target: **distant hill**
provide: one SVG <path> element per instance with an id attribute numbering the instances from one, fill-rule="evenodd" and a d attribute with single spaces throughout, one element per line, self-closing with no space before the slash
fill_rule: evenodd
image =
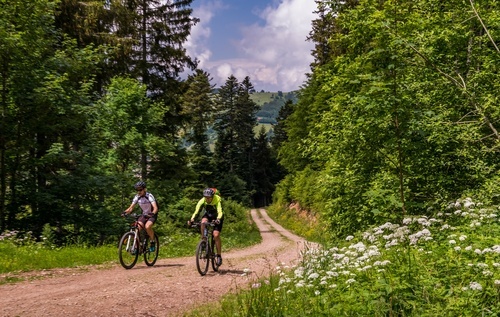
<path id="1" fill-rule="evenodd" d="M 277 123 L 276 119 L 282 106 L 284 105 L 287 100 L 292 100 L 293 104 L 297 102 L 297 96 L 295 92 L 287 92 L 285 93 L 280 91 L 276 92 L 255 92 L 250 95 L 251 99 L 258 105 L 262 108 L 256 113 L 258 123 L 265 124 L 275 124 Z"/>

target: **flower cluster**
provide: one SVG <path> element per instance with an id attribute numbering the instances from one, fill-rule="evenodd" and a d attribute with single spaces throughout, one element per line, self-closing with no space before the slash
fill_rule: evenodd
<path id="1" fill-rule="evenodd" d="M 457 225 L 461 228 L 477 228 L 487 223 L 498 222 L 497 213 L 493 210 L 484 208 L 476 209 L 482 205 L 474 202 L 469 197 L 450 204 L 444 213 L 437 214 L 435 218 L 426 216 L 412 217 L 406 217 L 398 224 L 388 222 L 362 233 L 358 239 L 353 235 L 347 236 L 345 240 L 346 245 L 327 249 L 322 248 L 310 249 L 304 253 L 301 265 L 296 266 L 290 275 L 282 266 L 275 268 L 280 276 L 279 285 L 274 291 L 286 290 L 294 293 L 297 289 L 306 290 L 311 290 L 311 294 L 319 296 L 329 289 L 342 287 L 348 289 L 360 281 L 365 280 L 371 274 L 382 274 L 394 264 L 388 259 L 388 253 L 399 255 L 410 251 L 431 253 L 432 247 L 448 248 L 453 252 L 458 252 L 475 261 L 470 265 L 471 275 L 484 280 L 489 278 L 492 285 L 500 286 L 500 280 L 494 277 L 500 277 L 500 264 L 493 260 L 495 254 L 500 254 L 500 245 L 479 246 L 469 239 L 467 233 L 457 233 Z M 461 281 L 459 286 L 464 291 L 481 291 L 484 287 L 477 281 Z M 484 257 L 489 255 L 488 261 L 481 262 L 479 256 Z"/>

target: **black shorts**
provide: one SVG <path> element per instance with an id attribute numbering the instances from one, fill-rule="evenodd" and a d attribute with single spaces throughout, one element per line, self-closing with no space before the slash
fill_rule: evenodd
<path id="1" fill-rule="evenodd" d="M 207 222 L 212 222 L 212 221 L 217 219 L 216 214 L 210 214 L 207 212 L 205 212 L 202 217 L 203 220 L 205 218 L 209 221 Z M 223 225 L 224 217 L 222 217 L 219 224 L 215 224 L 214 229 L 215 230 L 221 232 L 222 230 Z"/>
<path id="2" fill-rule="evenodd" d="M 143 214 L 139 217 L 138 221 L 145 225 L 147 221 L 153 222 L 154 224 L 157 218 L 158 214 L 156 213 L 155 215 L 154 213 L 152 217 L 151 217 L 147 215 Z"/>

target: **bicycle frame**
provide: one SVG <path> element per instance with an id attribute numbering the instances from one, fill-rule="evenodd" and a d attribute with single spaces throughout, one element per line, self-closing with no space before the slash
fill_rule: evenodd
<path id="1" fill-rule="evenodd" d="M 135 219 L 130 225 L 130 229 L 121 237 L 119 245 L 119 256 L 120 262 L 124 268 L 129 269 L 133 268 L 137 261 L 139 255 L 143 255 L 146 265 L 150 266 L 154 265 L 158 257 L 159 249 L 159 240 L 157 234 L 154 235 L 155 249 L 154 251 L 150 251 L 148 247 L 149 237 L 138 221 L 141 215 L 138 214 L 129 215 Z"/>
<path id="2" fill-rule="evenodd" d="M 206 274 L 208 270 L 209 262 L 211 262 L 212 268 L 214 271 L 218 271 L 219 266 L 217 264 L 215 258 L 215 243 L 213 235 L 213 231 L 215 226 L 215 222 L 206 222 L 204 228 L 202 239 L 199 242 L 196 249 L 196 263 L 198 271 L 202 276 Z M 202 222 L 196 222 L 191 225 L 191 227 L 196 228 L 201 228 Z"/>

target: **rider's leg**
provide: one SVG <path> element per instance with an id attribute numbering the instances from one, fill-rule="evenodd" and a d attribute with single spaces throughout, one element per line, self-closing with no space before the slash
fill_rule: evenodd
<path id="1" fill-rule="evenodd" d="M 205 224 L 208 223 L 208 218 L 204 218 L 206 217 L 202 218 L 201 224 L 200 226 L 201 234 L 202 239 L 203 237 L 205 227 Z"/>
<path id="2" fill-rule="evenodd" d="M 221 253 L 221 243 L 220 232 L 216 230 L 214 230 L 213 233 L 215 243 L 217 251 L 217 254 L 220 255 Z"/>
<path id="3" fill-rule="evenodd" d="M 147 221 L 145 227 L 146 227 L 146 231 L 150 238 L 150 241 L 154 241 L 154 232 L 153 227 L 152 229 L 154 223 L 150 221 Z"/>

